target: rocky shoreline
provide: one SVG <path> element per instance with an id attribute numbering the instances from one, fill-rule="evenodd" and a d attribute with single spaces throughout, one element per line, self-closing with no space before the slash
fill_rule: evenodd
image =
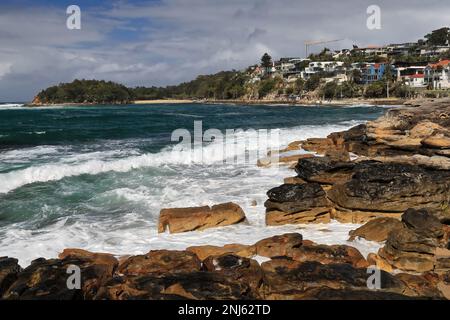
<path id="1" fill-rule="evenodd" d="M 339 222 L 365 224 L 348 234 L 350 243 L 358 237 L 382 243 L 382 248 L 365 258 L 357 249 L 347 245 L 321 245 L 305 239 L 298 233 L 285 234 L 261 240 L 252 245 L 230 244 L 222 247 L 212 246 L 195 246 L 182 251 L 155 250 L 143 255 L 119 257 L 104 253 L 94 253 L 76 249 L 66 249 L 55 259 L 36 259 L 25 270 L 20 267 L 16 258 L 0 257 L 0 298 L 5 299 L 108 299 L 115 300 L 138 299 L 270 299 L 450 299 L 450 100 L 437 100 L 390 110 L 379 119 L 343 132 L 334 133 L 325 138 L 294 142 L 278 153 L 277 162 L 291 166 L 296 172 L 295 176 L 286 178 L 285 184 L 267 191 L 268 199 L 265 204 L 267 225 Z M 245 221 L 245 214 L 239 206 L 229 203 L 211 207 L 168 209 L 161 210 L 159 231 L 164 232 L 167 228 L 174 233 L 201 230 Z M 79 289 L 69 289 L 67 284 L 70 266 L 80 267 L 81 281 Z M 379 287 L 374 289 L 368 285 L 369 266 L 375 266 L 379 272 Z M 316 156 L 293 156 L 285 152 L 303 150 L 314 152 Z M 259 166 L 271 166 L 272 155 L 259 162 Z"/>

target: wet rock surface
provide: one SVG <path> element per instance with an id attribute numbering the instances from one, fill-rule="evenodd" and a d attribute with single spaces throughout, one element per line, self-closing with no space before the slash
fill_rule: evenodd
<path id="1" fill-rule="evenodd" d="M 353 241 L 357 238 L 363 238 L 370 241 L 382 242 L 387 240 L 389 233 L 393 231 L 402 227 L 402 223 L 398 219 L 390 218 L 377 218 L 368 222 L 362 226 L 355 230 L 352 230 L 349 234 L 350 236 L 349 241 Z"/>
<path id="2" fill-rule="evenodd" d="M 211 228 L 230 225 L 239 223 L 245 220 L 245 214 L 241 207 L 233 203 L 227 203 L 223 204 L 220 204 L 209 207 L 208 206 L 202 207 L 184 208 L 164 209 L 160 212 L 158 232 L 163 233 L 168 228 L 171 233 L 177 233 L 193 231 L 199 231 Z"/>
<path id="3" fill-rule="evenodd" d="M 314 222 L 318 223 L 323 222 L 329 222 L 330 217 L 329 212 L 330 208 L 329 203 L 326 197 L 326 193 L 318 183 L 310 183 L 306 184 L 285 184 L 279 187 L 270 190 L 267 194 L 270 199 L 265 202 L 266 212 L 266 221 L 267 225 L 276 225 Z"/>

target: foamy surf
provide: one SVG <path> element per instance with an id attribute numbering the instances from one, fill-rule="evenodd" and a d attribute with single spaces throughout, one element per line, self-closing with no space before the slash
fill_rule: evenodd
<path id="1" fill-rule="evenodd" d="M 158 153 L 150 153 L 130 156 L 125 158 L 115 159 L 111 156 L 111 152 L 98 152 L 72 155 L 61 158 L 58 151 L 58 162 L 35 166 L 0 174 L 0 193 L 6 193 L 31 183 L 56 181 L 68 177 L 83 175 L 95 175 L 108 172 L 126 172 L 137 169 L 167 165 L 211 164 L 226 161 L 223 143 L 213 143 L 201 149 L 181 150 L 176 146 L 167 148 Z M 288 143 L 297 140 L 325 136 L 334 131 L 342 130 L 361 122 L 353 121 L 341 124 L 331 125 L 324 127 L 308 126 L 286 129 L 274 129 L 280 131 L 278 136 L 281 140 L 276 142 L 281 143 L 280 148 Z M 247 140 L 247 151 L 257 148 L 258 144 L 255 137 L 245 132 L 236 133 L 231 143 Z M 51 147 L 42 149 L 38 146 L 38 150 L 32 150 L 30 156 L 51 151 Z M 238 152 L 246 151 L 235 149 L 233 155 L 239 156 Z M 11 154 L 7 154 L 0 157 L 11 159 Z M 13 151 L 12 155 L 16 152 L 21 153 L 21 151 Z M 261 158 L 266 154 L 259 154 Z M 268 143 L 273 146 L 273 141 Z M 108 155 L 108 160 L 103 159 Z M 258 159 L 253 159 L 254 163 Z"/>

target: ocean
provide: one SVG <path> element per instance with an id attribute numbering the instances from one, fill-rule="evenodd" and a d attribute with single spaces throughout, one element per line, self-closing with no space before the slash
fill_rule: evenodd
<path id="1" fill-rule="evenodd" d="M 27 108 L 17 104 L 0 104 L 0 256 L 17 257 L 23 267 L 37 257 L 54 258 L 65 248 L 77 248 L 120 255 L 139 254 L 158 249 L 183 249 L 192 245 L 222 245 L 232 243 L 252 244 L 263 238 L 288 232 L 301 232 L 305 238 L 324 244 L 346 244 L 349 230 L 355 229 L 357 225 L 333 223 L 320 225 L 297 225 L 274 227 L 265 226 L 264 202 L 268 190 L 283 183 L 284 178 L 296 174 L 287 168 L 258 168 L 254 162 L 242 163 L 224 161 L 212 152 L 220 141 L 205 143 L 202 147 L 203 161 L 192 161 L 192 152 L 179 149 L 176 142 L 171 141 L 172 132 L 177 129 L 194 130 L 194 121 L 202 121 L 203 130 L 217 129 L 224 133 L 228 129 L 244 129 L 235 133 L 237 140 L 244 139 L 255 145 L 254 136 L 249 134 L 249 129 L 266 129 L 279 131 L 280 140 L 276 142 L 282 147 L 293 141 L 314 137 L 321 137 L 379 117 L 386 108 L 373 106 L 329 107 L 217 105 L 193 104 L 174 105 L 78 106 L 63 106 Z M 242 224 L 198 232 L 178 234 L 157 234 L 158 215 L 162 208 L 211 205 L 231 201 L 239 204 L 245 211 L 248 221 Z M 365 254 L 375 251 L 380 245 L 363 240 L 350 243 Z"/>

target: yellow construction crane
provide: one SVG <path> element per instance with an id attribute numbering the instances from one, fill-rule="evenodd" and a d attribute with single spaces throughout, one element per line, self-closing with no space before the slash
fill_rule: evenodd
<path id="1" fill-rule="evenodd" d="M 305 46 L 306 58 L 308 58 L 309 48 L 310 46 L 322 44 L 337 42 L 345 40 L 346 39 L 336 39 L 334 40 L 320 40 L 306 41 L 304 42 Z"/>

